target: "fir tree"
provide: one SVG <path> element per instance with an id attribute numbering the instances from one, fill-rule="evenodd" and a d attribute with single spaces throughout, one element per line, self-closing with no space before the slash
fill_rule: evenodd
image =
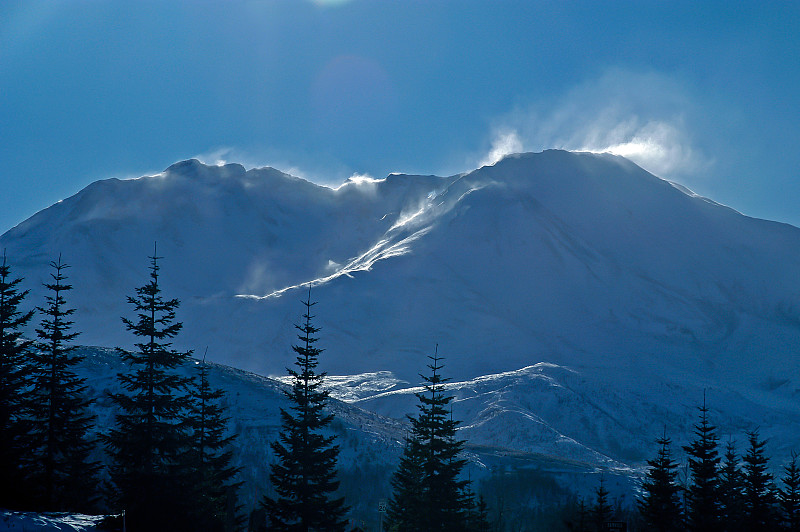
<path id="1" fill-rule="evenodd" d="M 388 517 L 390 528 L 406 531 L 445 530 L 464 530 L 466 526 L 467 509 L 471 503 L 466 494 L 469 482 L 458 479 L 466 461 L 458 457 L 465 443 L 455 437 L 458 422 L 453 420 L 447 408 L 454 397 L 444 394 L 444 383 L 450 379 L 443 379 L 438 372 L 442 369 L 441 360 L 436 351 L 428 367 L 431 371 L 431 377 L 421 376 L 425 380 L 424 391 L 417 394 L 419 414 L 415 417 L 409 416 L 413 432 L 408 436 L 399 467 L 392 479 L 393 494 L 389 502 Z"/>
<path id="2" fill-rule="evenodd" d="M 334 498 L 333 493 L 337 490 L 339 483 L 336 479 L 336 465 L 339 449 L 334 436 L 325 436 L 322 432 L 333 421 L 333 415 L 322 413 L 328 402 L 329 393 L 321 388 L 326 372 L 317 373 L 318 359 L 322 350 L 315 346 L 318 339 L 314 336 L 320 329 L 312 325 L 312 308 L 317 302 L 311 303 L 309 290 L 308 299 L 302 303 L 306 306 L 303 325 L 294 325 L 301 332 L 298 336 L 301 344 L 291 346 L 296 354 L 295 369 L 286 368 L 294 382 L 291 391 L 285 392 L 292 405 L 291 411 L 281 408 L 281 431 L 278 440 L 270 445 L 278 461 L 272 465 L 270 479 L 277 494 L 276 499 L 266 497 L 264 501 L 271 530 L 314 531 L 341 531 L 345 529 L 346 523 L 343 517 L 347 510 L 343 498 Z"/>
<path id="3" fill-rule="evenodd" d="M 758 438 L 758 429 L 747 433 L 749 446 L 747 451 L 742 460 L 744 464 L 744 506 L 745 512 L 744 521 L 746 530 L 754 532 L 773 530 L 777 527 L 776 508 L 777 500 L 772 475 L 768 471 L 768 459 L 764 453 L 766 442 Z"/>
<path id="4" fill-rule="evenodd" d="M 177 530 L 188 529 L 181 517 L 185 502 L 180 496 L 186 492 L 188 476 L 183 458 L 188 439 L 182 420 L 187 403 L 185 392 L 188 380 L 174 371 L 188 359 L 190 353 L 181 353 L 172 349 L 170 339 L 174 338 L 182 328 L 182 323 L 175 321 L 175 310 L 180 305 L 177 299 L 164 300 L 159 283 L 159 258 L 154 251 L 151 261 L 149 282 L 136 290 L 136 295 L 127 298 L 136 313 L 136 319 L 121 318 L 124 324 L 140 341 L 135 344 L 137 352 L 119 350 L 122 359 L 130 365 L 130 372 L 118 374 L 118 380 L 124 391 L 109 395 L 120 411 L 116 416 L 116 423 L 105 439 L 108 450 L 113 460 L 110 470 L 112 482 L 116 485 L 119 506 L 124 509 L 132 527 L 143 530 Z"/>
<path id="5" fill-rule="evenodd" d="M 725 532 L 737 532 L 743 530 L 744 505 L 743 488 L 744 477 L 740 468 L 734 440 L 729 440 L 726 444 L 725 451 L 719 471 L 719 479 L 720 521 Z"/>
<path id="6" fill-rule="evenodd" d="M 21 278 L 13 278 L 4 251 L 0 273 L 0 479 L 0 507 L 11 508 L 22 508 L 28 503 L 26 474 L 22 466 L 28 448 L 27 441 L 29 426 L 26 413 L 30 376 L 26 356 L 33 342 L 22 338 L 23 330 L 33 316 L 33 311 L 24 312 L 18 308 L 30 291 L 20 291 L 18 285 L 22 282 Z"/>
<path id="7" fill-rule="evenodd" d="M 425 480 L 424 465 L 427 455 L 422 441 L 417 438 L 406 436 L 404 450 L 397 470 L 390 481 L 393 491 L 387 511 L 387 521 L 390 530 L 424 531 L 427 523 L 425 515 L 425 499 L 424 484 Z"/>
<path id="8" fill-rule="evenodd" d="M 659 531 L 677 531 L 683 529 L 679 495 L 680 489 L 676 482 L 678 464 L 672 460 L 670 449 L 671 440 L 665 434 L 655 442 L 661 446 L 655 459 L 648 460 L 649 469 L 642 484 L 644 495 L 639 501 L 639 509 L 648 530 Z"/>
<path id="9" fill-rule="evenodd" d="M 37 509 L 49 511 L 62 510 L 92 510 L 92 502 L 97 496 L 96 475 L 99 465 L 88 460 L 96 442 L 86 437 L 96 418 L 87 411 L 91 402 L 87 397 L 85 379 L 78 377 L 72 368 L 85 358 L 75 352 L 76 346 L 68 344 L 80 333 L 70 331 L 74 322 L 69 319 L 76 309 L 66 307 L 65 294 L 73 288 L 66 282 L 65 269 L 70 267 L 59 260 L 50 263 L 52 282 L 43 284 L 51 292 L 46 298 L 46 307 L 36 307 L 43 316 L 40 327 L 36 331 L 39 340 L 32 352 L 34 391 L 32 395 L 31 410 L 33 441 L 31 455 L 36 487 L 40 489 Z"/>
<path id="10" fill-rule="evenodd" d="M 712 532 L 719 529 L 719 483 L 718 468 L 720 461 L 718 454 L 718 437 L 716 433 L 716 427 L 709 423 L 704 393 L 703 406 L 699 408 L 700 414 L 700 422 L 696 424 L 694 433 L 696 438 L 690 445 L 683 447 L 688 456 L 688 464 L 691 475 L 691 483 L 687 491 L 687 529 L 693 531 Z"/>
<path id="11" fill-rule="evenodd" d="M 185 460 L 190 469 L 191 489 L 194 493 L 188 517 L 194 521 L 194 531 L 221 531 L 226 529 L 226 524 L 241 525 L 236 506 L 231 507 L 229 500 L 236 497 L 236 491 L 241 484 L 232 481 L 240 470 L 232 465 L 231 443 L 235 440 L 235 435 L 227 435 L 228 419 L 220 402 L 224 395 L 223 390 L 211 388 L 208 378 L 208 368 L 203 360 L 198 367 L 197 373 L 192 380 L 189 390 L 189 403 L 185 424 L 190 434 L 190 439 Z"/>
<path id="12" fill-rule="evenodd" d="M 474 507 L 473 516 L 471 520 L 471 525 L 470 530 L 478 532 L 488 532 L 492 530 L 492 527 L 489 521 L 489 516 L 488 505 L 482 494 L 478 496 L 478 499 Z"/>
<path id="13" fill-rule="evenodd" d="M 567 522 L 567 528 L 575 532 L 589 532 L 591 520 L 590 512 L 590 508 L 588 508 L 585 500 L 581 496 L 577 503 L 576 514 L 574 518 L 575 522 Z"/>
<path id="14" fill-rule="evenodd" d="M 469 485 L 465 486 L 462 497 L 465 502 L 464 514 L 465 516 L 465 524 L 464 528 L 465 532 L 488 532 L 492 529 L 489 520 L 487 503 L 482 495 L 477 497 Z"/>
<path id="15" fill-rule="evenodd" d="M 779 499 L 782 512 L 783 522 L 785 530 L 793 532 L 800 532 L 800 466 L 797 461 L 797 454 L 793 451 L 788 465 L 784 466 L 784 474 L 782 480 L 783 487 L 779 492 Z"/>
<path id="16" fill-rule="evenodd" d="M 591 516 L 597 532 L 603 532 L 606 528 L 606 523 L 612 519 L 613 515 L 613 509 L 608 500 L 609 493 L 605 486 L 604 478 L 601 475 L 599 485 L 595 490 L 595 503 L 591 511 Z"/>

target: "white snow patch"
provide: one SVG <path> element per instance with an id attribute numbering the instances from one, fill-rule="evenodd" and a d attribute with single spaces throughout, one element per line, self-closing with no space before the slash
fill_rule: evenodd
<path id="1" fill-rule="evenodd" d="M 400 385 L 408 383 L 395 377 L 391 371 L 379 371 L 353 375 L 326 375 L 323 382 L 323 388 L 329 391 L 331 397 L 349 403 L 392 389 Z M 293 377 L 289 376 L 272 377 L 290 386 L 293 382 Z"/>
<path id="2" fill-rule="evenodd" d="M 74 532 L 88 532 L 96 530 L 96 526 L 107 516 L 61 513 L 41 513 L 0 510 L 0 532 L 12 531 L 17 532 L 57 531 Z"/>
<path id="3" fill-rule="evenodd" d="M 236 298 L 261 299 L 267 299 L 281 297 L 285 292 L 305 287 L 313 287 L 323 285 L 343 276 L 350 276 L 355 272 L 371 270 L 376 262 L 393 257 L 404 255 L 410 252 L 412 243 L 426 234 L 430 230 L 428 226 L 397 242 L 392 242 L 388 239 L 383 239 L 366 252 L 352 260 L 347 265 L 330 275 L 286 287 L 261 296 L 249 294 L 237 294 Z"/>

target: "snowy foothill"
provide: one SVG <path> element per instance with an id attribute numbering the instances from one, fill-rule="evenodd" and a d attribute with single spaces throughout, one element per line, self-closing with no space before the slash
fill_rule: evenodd
<path id="1" fill-rule="evenodd" d="M 47 514 L 28 512 L 16 512 L 0 510 L 0 532 L 48 532 L 52 531 L 75 532 L 93 532 L 102 529 L 96 528 L 106 516 L 93 516 L 78 514 L 71 514 L 59 513 Z"/>

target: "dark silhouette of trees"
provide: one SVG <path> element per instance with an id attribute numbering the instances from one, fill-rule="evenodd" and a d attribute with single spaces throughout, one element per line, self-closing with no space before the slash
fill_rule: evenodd
<path id="1" fill-rule="evenodd" d="M 96 474 L 100 466 L 88 459 L 96 443 L 86 437 L 94 422 L 94 416 L 87 411 L 91 402 L 86 396 L 85 379 L 78 377 L 73 369 L 84 357 L 75 352 L 76 346 L 68 344 L 80 333 L 70 331 L 74 322 L 69 319 L 75 308 L 67 308 L 65 296 L 72 288 L 63 272 L 68 267 L 60 258 L 50 263 L 52 282 L 43 284 L 49 291 L 45 306 L 36 308 L 43 316 L 40 328 L 35 330 L 39 339 L 31 353 L 33 388 L 30 411 L 32 431 L 31 448 L 29 452 L 31 478 L 37 489 L 37 509 L 50 511 L 61 510 L 92 510 L 92 501 L 98 497 Z"/>
<path id="2" fill-rule="evenodd" d="M 590 512 L 591 509 L 587 507 L 586 501 L 582 498 L 578 500 L 574 522 L 569 522 L 567 525 L 569 529 L 575 532 L 590 532 L 591 517 Z"/>
<path id="3" fill-rule="evenodd" d="M 459 457 L 465 441 L 456 439 L 457 421 L 453 420 L 448 407 L 454 397 L 445 394 L 444 384 L 450 379 L 443 379 L 439 372 L 443 366 L 436 350 L 428 367 L 432 371 L 430 376 L 421 376 L 424 380 L 424 392 L 417 393 L 419 414 L 415 417 L 409 415 L 412 431 L 406 439 L 406 444 L 398 469 L 392 479 L 393 494 L 389 502 L 388 514 L 389 528 L 393 530 L 468 530 L 468 510 L 475 502 L 470 500 L 469 482 L 458 479 L 466 461 Z M 482 522 L 476 526 L 484 526 Z"/>
<path id="4" fill-rule="evenodd" d="M 612 519 L 614 511 L 608 499 L 609 493 L 605 486 L 605 479 L 601 475 L 599 484 L 595 491 L 595 503 L 591 510 L 591 518 L 597 532 L 605 531 L 605 524 Z"/>
<path id="5" fill-rule="evenodd" d="M 304 304 L 306 308 L 302 325 L 294 325 L 301 333 L 297 336 L 301 344 L 291 346 L 296 354 L 295 368 L 286 368 L 293 381 L 292 390 L 285 393 L 291 403 L 291 410 L 281 409 L 281 431 L 278 439 L 271 446 L 278 460 L 271 467 L 270 479 L 277 494 L 275 498 L 265 497 L 264 503 L 267 513 L 270 530 L 287 530 L 344 531 L 346 524 L 344 516 L 347 511 L 343 498 L 334 498 L 333 493 L 337 490 L 339 483 L 336 479 L 336 463 L 340 447 L 334 443 L 336 437 L 323 435 L 324 429 L 330 425 L 333 415 L 323 413 L 330 395 L 321 387 L 326 373 L 317 373 L 318 359 L 322 350 L 315 346 L 318 339 L 314 336 L 320 329 L 312 325 L 312 308 L 316 303 L 310 301 L 310 288 L 308 297 Z"/>
<path id="6" fill-rule="evenodd" d="M 791 459 L 789 463 L 783 468 L 784 474 L 781 479 L 783 486 L 779 491 L 778 495 L 785 529 L 792 532 L 796 532 L 800 531 L 800 467 L 797 460 L 797 453 L 792 452 Z"/>
<path id="7" fill-rule="evenodd" d="M 719 481 L 718 468 L 720 461 L 718 454 L 718 437 L 716 433 L 716 427 L 710 424 L 704 395 L 703 407 L 699 407 L 700 419 L 694 430 L 695 440 L 683 448 L 688 456 L 688 464 L 691 475 L 691 482 L 686 493 L 687 505 L 686 514 L 688 530 L 707 532 L 713 532 L 719 528 Z"/>
<path id="8" fill-rule="evenodd" d="M 0 273 L 0 479 L 0 507 L 13 508 L 24 508 L 28 503 L 28 485 L 23 465 L 28 448 L 28 433 L 30 428 L 27 418 L 27 401 L 29 396 L 30 372 L 26 358 L 33 342 L 22 338 L 23 330 L 33 316 L 33 311 L 23 311 L 18 308 L 30 291 L 18 289 L 22 278 L 13 278 L 4 251 Z"/>
<path id="9" fill-rule="evenodd" d="M 726 443 L 725 452 L 719 470 L 719 476 L 720 520 L 722 524 L 722 529 L 728 532 L 736 532 L 743 529 L 744 508 L 743 487 L 744 478 L 736 451 L 735 441 L 731 439 Z"/>
<path id="10" fill-rule="evenodd" d="M 126 510 L 130 527 L 143 530 L 176 530 L 189 529 L 181 517 L 188 502 L 180 496 L 186 493 L 186 463 L 182 458 L 189 441 L 183 418 L 188 400 L 186 394 L 187 379 L 174 371 L 188 359 L 190 354 L 173 351 L 170 340 L 182 329 L 182 323 L 175 321 L 175 310 L 180 305 L 177 299 L 165 300 L 160 293 L 158 255 L 151 256 L 150 281 L 136 290 L 136 295 L 127 298 L 136 313 L 136 319 L 121 318 L 127 329 L 138 339 L 135 353 L 119 349 L 122 359 L 130 365 L 130 372 L 117 374 L 124 392 L 111 394 L 112 401 L 120 409 L 115 418 L 116 424 L 105 438 L 107 449 L 113 460 L 110 470 L 112 480 L 116 488 L 119 507 Z"/>
<path id="11" fill-rule="evenodd" d="M 387 521 L 390 525 L 390 529 L 415 531 L 424 529 L 426 523 L 425 510 L 425 493 L 424 489 L 425 475 L 424 463 L 427 457 L 422 441 L 413 437 L 407 437 L 403 453 L 397 470 L 392 477 L 391 484 L 393 491 L 387 512 Z"/>
<path id="12" fill-rule="evenodd" d="M 776 508 L 777 500 L 772 474 L 768 472 L 768 459 L 765 454 L 765 441 L 759 439 L 759 434 L 757 429 L 747 433 L 749 446 L 746 453 L 742 458 L 744 473 L 743 486 L 745 515 L 744 520 L 746 530 L 755 532 L 773 530 L 777 527 L 777 521 Z"/>
<path id="13" fill-rule="evenodd" d="M 204 360 L 199 363 L 196 374 L 192 379 L 189 389 L 189 403 L 184 423 L 189 432 L 189 443 L 184 458 L 189 468 L 189 488 L 193 493 L 187 518 L 193 521 L 193 530 L 210 532 L 226 530 L 226 526 L 230 527 L 241 524 L 236 502 L 236 491 L 241 483 L 233 482 L 239 470 L 232 465 L 232 454 L 231 447 L 236 435 L 228 435 L 228 419 L 220 402 L 224 395 L 224 391 L 210 387 L 208 376 L 208 369 Z"/>
<path id="14" fill-rule="evenodd" d="M 660 446 L 656 458 L 647 461 L 649 468 L 642 484 L 643 496 L 639 501 L 639 509 L 648 530 L 665 532 L 683 530 L 683 524 L 679 493 L 680 489 L 676 482 L 678 464 L 672 460 L 670 447 L 671 441 L 666 435 L 666 430 L 664 435 L 655 441 Z"/>
<path id="15" fill-rule="evenodd" d="M 465 530 L 472 532 L 489 532 L 492 528 L 489 521 L 488 506 L 483 496 L 476 496 L 468 484 L 463 493 L 465 508 L 464 507 L 465 517 Z"/>
<path id="16" fill-rule="evenodd" d="M 222 390 L 210 386 L 208 365 L 201 363 L 192 379 L 178 371 L 191 355 L 173 350 L 171 341 L 183 328 L 174 318 L 180 301 L 161 297 L 159 256 L 150 256 L 150 280 L 127 301 L 134 306 L 135 317 L 121 319 L 136 339 L 136 351 L 117 350 L 131 370 L 116 375 L 123 392 L 109 394 L 116 409 L 115 425 L 103 438 L 112 461 L 109 471 L 119 511 L 125 509 L 130 529 L 184 531 L 225 531 L 242 527 L 231 447 L 235 437 L 229 433 Z M 44 305 L 36 308 L 42 316 L 35 343 L 22 336 L 34 313 L 19 308 L 28 293 L 12 275 L 4 255 L 0 269 L 0 476 L 0 507 L 41 510 L 90 510 L 97 493 L 97 464 L 89 460 L 94 443 L 86 438 L 94 423 L 85 382 L 74 369 L 84 358 L 72 344 L 79 333 L 72 330 L 74 309 L 67 307 L 67 264 L 54 260 Z M 759 430 L 749 431 L 746 455 L 738 457 L 734 440 L 729 440 L 720 458 L 717 434 L 704 399 L 692 442 L 682 448 L 687 454 L 685 489 L 678 485 L 678 463 L 672 459 L 671 442 L 665 432 L 643 480 L 637 525 L 653 531 L 693 530 L 734 532 L 739 531 L 800 530 L 800 469 L 795 452 L 783 471 L 780 490 L 775 486 Z M 329 429 L 334 416 L 324 413 L 330 397 L 322 387 L 326 373 L 317 373 L 320 353 L 309 291 L 299 332 L 294 368 L 286 368 L 294 382 L 286 394 L 291 406 L 281 410 L 281 434 L 271 447 L 277 459 L 269 475 L 276 494 L 252 513 L 252 529 L 345 531 L 345 500 L 337 496 L 336 468 L 339 450 Z M 430 361 L 417 408 L 398 468 L 391 479 L 392 493 L 387 517 L 389 530 L 416 531 L 442 530 L 489 531 L 486 503 L 462 477 L 464 442 L 455 436 L 459 422 L 454 420 L 438 347 Z M 574 530 L 603 529 L 616 514 L 602 476 L 591 508 L 573 501 L 549 522 Z M 616 517 L 629 517 L 617 505 Z"/>

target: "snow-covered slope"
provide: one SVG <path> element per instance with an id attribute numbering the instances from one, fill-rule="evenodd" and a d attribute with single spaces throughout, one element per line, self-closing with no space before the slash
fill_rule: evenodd
<path id="1" fill-rule="evenodd" d="M 712 406 L 748 425 L 772 414 L 776 436 L 799 411 L 795 399 L 800 381 L 795 355 L 800 349 L 800 230 L 789 225 L 749 218 L 651 175 L 623 158 L 606 155 L 551 151 L 507 157 L 493 166 L 450 177 L 391 175 L 381 180 L 356 179 L 337 189 L 324 188 L 268 168 L 245 171 L 240 165 L 206 166 L 194 160 L 178 163 L 157 176 L 98 182 L 29 219 L 0 237 L 14 271 L 26 277 L 34 303 L 40 303 L 49 260 L 62 253 L 75 289 L 71 298 L 82 343 L 128 347 L 133 342 L 118 318 L 131 313 L 124 299 L 147 280 L 147 258 L 157 240 L 165 295 L 183 300 L 177 317 L 186 324 L 175 345 L 198 350 L 209 346 L 209 359 L 265 374 L 281 375 L 292 360 L 293 323 L 300 319 L 304 283 L 311 283 L 325 351 L 324 369 L 337 376 L 388 371 L 392 374 L 344 379 L 354 397 L 387 389 L 392 378 L 415 386 L 436 343 L 446 360 L 445 374 L 460 382 L 479 382 L 483 396 L 504 397 L 533 420 L 564 411 L 587 417 L 585 428 L 578 419 L 547 423 L 547 430 L 491 439 L 489 419 L 506 424 L 512 411 L 486 410 L 491 402 L 473 401 L 462 418 L 482 439 L 515 448 L 567 449 L 576 456 L 606 456 L 620 461 L 641 458 L 640 443 L 625 451 L 625 437 L 611 435 L 614 421 L 691 413 L 707 387 Z M 607 401 L 597 404 L 606 415 L 582 408 L 552 406 L 553 396 L 572 406 L 586 400 L 588 386 Z M 658 419 L 648 426 L 626 425 L 644 441 L 652 441 L 665 421 Z M 520 380 L 508 393 L 497 387 L 508 379 L 474 380 L 484 375 L 517 375 Z M 668 412 L 652 411 L 656 391 L 673 400 Z M 363 402 L 384 412 L 400 414 L 385 397 Z M 565 389 L 543 386 L 542 375 L 553 379 Z"/>
<path id="2" fill-rule="evenodd" d="M 240 503 L 248 511 L 258 506 L 270 488 L 268 477 L 270 465 L 274 459 L 270 444 L 277 439 L 280 428 L 280 407 L 289 409 L 290 405 L 283 392 L 288 387 L 275 380 L 219 364 L 208 363 L 210 385 L 226 392 L 222 402 L 229 420 L 229 429 L 237 435 L 233 445 L 233 464 L 242 469 L 238 480 L 244 482 L 239 492 Z M 330 428 L 330 434 L 335 435 L 340 448 L 339 473 L 343 491 L 347 493 L 356 514 L 364 513 L 375 506 L 379 498 L 388 496 L 388 478 L 395 467 L 402 448 L 401 442 L 406 427 L 396 421 L 333 399 L 328 408 L 336 416 Z M 77 367 L 78 374 L 87 379 L 87 394 L 95 400 L 91 408 L 97 417 L 94 429 L 95 436 L 106 432 L 114 425 L 115 408 L 107 394 L 122 392 L 116 374 L 130 371 L 116 350 L 104 348 L 81 348 L 80 352 L 87 358 Z M 372 493 L 356 498 L 359 483 L 373 480 L 373 476 L 379 479 Z M 194 360 L 177 370 L 186 376 L 196 375 L 198 361 Z M 102 462 L 108 461 L 99 445 L 93 458 Z"/>
<path id="3" fill-rule="evenodd" d="M 341 491 L 352 510 L 350 518 L 367 521 L 378 518 L 375 511 L 379 500 L 390 496 L 390 478 L 397 466 L 408 424 L 397 420 L 416 408 L 401 401 L 395 404 L 395 411 L 388 416 L 377 414 L 359 404 L 350 404 L 334 399 L 329 402 L 329 411 L 336 415 L 328 433 L 336 436 L 340 451 L 337 468 Z M 276 380 L 220 364 L 209 363 L 207 367 L 210 385 L 226 392 L 222 402 L 229 417 L 229 429 L 238 436 L 233 444 L 233 463 L 241 469 L 239 480 L 244 483 L 239 491 L 240 502 L 246 512 L 258 506 L 264 495 L 272 495 L 268 477 L 270 464 L 275 460 L 269 444 L 277 439 L 280 428 L 280 408 L 291 407 L 283 392 L 289 387 Z M 530 448 L 513 451 L 512 447 L 477 439 L 466 447 L 470 477 L 477 482 L 491 475 L 495 466 L 502 468 L 512 461 L 557 475 L 560 485 L 566 489 L 591 490 L 595 479 L 586 479 L 584 475 L 599 466 L 614 478 L 619 490 L 630 491 L 631 471 L 623 464 L 587 453 L 583 456 L 563 456 L 552 458 L 541 448 Z M 87 395 L 94 399 L 91 410 L 97 417 L 92 436 L 106 433 L 114 424 L 115 408 L 107 394 L 122 391 L 116 375 L 129 370 L 115 349 L 83 347 L 79 351 L 86 357 L 75 371 L 87 380 Z M 359 378 L 361 386 L 351 387 L 351 398 L 381 390 L 390 384 L 386 374 L 369 374 Z M 186 376 L 196 374 L 198 361 L 193 360 L 177 370 Z M 357 381 L 332 378 L 327 382 L 338 390 Z M 93 459 L 108 462 L 100 444 Z M 36 518 L 45 523 L 44 516 L 15 516 L 24 521 L 27 517 Z M 29 523 L 26 528 L 37 530 Z M 0 531 L 3 516 L 0 512 Z"/>
<path id="4" fill-rule="evenodd" d="M 15 512 L 0 509 L 0 532 L 51 532 L 55 531 L 70 532 L 88 532 L 98 530 L 98 526 L 106 516 L 90 516 L 86 515 L 57 513 L 53 514 L 42 514 L 30 512 Z"/>
<path id="5" fill-rule="evenodd" d="M 498 453 L 526 453 L 558 457 L 587 465 L 621 471 L 640 465 L 652 455 L 653 439 L 665 430 L 673 440 L 675 457 L 682 457 L 681 447 L 689 442 L 698 413 L 698 396 L 702 400 L 704 390 L 709 400 L 710 414 L 724 442 L 730 437 L 744 445 L 746 431 L 759 426 L 762 437 L 770 439 L 769 453 L 779 462 L 793 450 L 797 440 L 797 410 L 789 405 L 769 405 L 727 387 L 703 388 L 651 374 L 639 374 L 637 380 L 623 382 L 610 379 L 608 374 L 575 370 L 548 363 L 540 363 L 518 370 L 445 384 L 447 392 L 455 397 L 452 408 L 454 418 L 460 420 L 459 436 L 467 441 L 470 449 L 483 449 Z M 376 393 L 365 393 L 353 401 L 353 389 L 346 390 L 343 395 L 362 408 L 396 419 L 416 411 L 418 387 L 399 387 Z M 362 382 L 361 390 L 369 390 Z M 379 382 L 387 383 L 384 375 Z"/>

